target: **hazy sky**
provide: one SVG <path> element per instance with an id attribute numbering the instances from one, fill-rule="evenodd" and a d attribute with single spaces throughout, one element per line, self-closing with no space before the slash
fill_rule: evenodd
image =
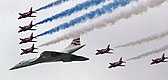
<path id="1" fill-rule="evenodd" d="M 162 63 L 158 65 L 149 66 L 152 58 L 160 57 L 163 53 L 159 53 L 155 55 L 152 55 L 143 59 L 134 61 L 130 61 L 126 63 L 126 67 L 118 67 L 114 69 L 108 69 L 109 62 L 118 61 L 119 57 L 123 57 L 123 59 L 127 59 L 151 50 L 160 47 L 168 43 L 168 37 L 163 39 L 132 47 L 115 49 L 114 54 L 110 55 L 110 54 L 101 55 L 95 57 L 96 49 L 103 48 L 107 46 L 107 44 L 111 44 L 113 47 L 125 43 L 139 39 L 156 33 L 160 33 L 168 30 L 168 4 L 167 2 L 155 8 L 150 9 L 146 12 L 140 15 L 134 16 L 128 19 L 123 19 L 119 21 L 114 25 L 101 29 L 92 31 L 85 35 L 81 36 L 81 43 L 88 44 L 84 48 L 73 54 L 89 57 L 90 59 L 89 61 L 81 62 L 74 62 L 66 63 L 60 62 L 39 64 L 32 66 L 16 70 L 10 71 L 8 70 L 20 61 L 39 56 L 40 53 L 46 50 L 59 51 L 63 50 L 72 40 L 63 41 L 57 44 L 45 47 L 40 48 L 38 54 L 32 54 L 20 56 L 21 48 L 26 48 L 31 46 L 31 43 L 27 44 L 19 45 L 19 38 L 26 37 L 30 35 L 31 31 L 26 32 L 17 34 L 18 29 L 19 30 L 18 26 L 23 26 L 29 24 L 32 19 L 35 23 L 50 16 L 60 12 L 86 0 L 73 0 L 65 3 L 59 6 L 54 7 L 46 10 L 40 11 L 36 14 L 39 17 L 35 18 L 30 18 L 19 20 L 16 19 L 19 17 L 18 13 L 27 11 L 31 6 L 36 9 L 49 3 L 55 0 L 42 0 L 38 1 L 34 0 L 18 0 L 20 1 L 12 0 L 1 0 L 0 5 L 1 10 L 0 13 L 0 21 L 1 25 L 0 34 L 1 38 L 0 42 L 1 46 L 0 47 L 1 51 L 0 56 L 0 80 L 68 80 L 128 80 L 167 80 L 168 77 L 167 74 L 168 63 Z M 75 17 L 83 14 L 95 8 L 101 7 L 99 6 L 90 8 L 89 10 L 85 10 L 78 13 L 73 14 L 72 16 L 57 20 L 50 23 L 42 24 L 37 27 L 38 30 L 33 33 L 38 34 L 42 32 L 58 25 Z M 53 39 L 71 29 L 67 30 L 58 32 L 52 35 L 48 35 L 43 37 L 38 37 L 38 42 L 34 45 L 39 45 L 43 43 Z M 166 54 L 168 57 L 168 51 L 164 51 Z"/>

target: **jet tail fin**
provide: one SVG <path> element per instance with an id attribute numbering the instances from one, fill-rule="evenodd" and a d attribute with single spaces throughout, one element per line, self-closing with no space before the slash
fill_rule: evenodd
<path id="1" fill-rule="evenodd" d="M 32 47 L 33 49 L 37 49 L 38 51 L 38 48 L 35 48 L 33 43 Z"/>
<path id="2" fill-rule="evenodd" d="M 71 48 L 76 46 L 81 45 L 80 42 L 80 37 L 76 37 L 78 38 L 74 38 L 69 46 L 68 45 L 65 49 Z"/>
<path id="3" fill-rule="evenodd" d="M 111 48 L 110 49 L 110 44 L 108 44 L 107 49 L 111 50 L 115 50 Z"/>
<path id="4" fill-rule="evenodd" d="M 33 25 L 33 21 L 32 22 L 31 20 L 30 25 Z"/>
<path id="5" fill-rule="evenodd" d="M 34 13 L 36 13 L 36 11 L 33 11 L 32 8 L 34 7 L 31 7 L 29 12 Z"/>
<path id="6" fill-rule="evenodd" d="M 165 58 L 165 53 L 163 53 L 162 58 Z"/>
<path id="7" fill-rule="evenodd" d="M 122 57 L 121 57 L 119 61 L 122 61 Z"/>
<path id="8" fill-rule="evenodd" d="M 33 43 L 32 48 L 34 48 L 34 44 Z"/>
<path id="9" fill-rule="evenodd" d="M 107 48 L 110 49 L 110 44 L 108 44 Z"/>
<path id="10" fill-rule="evenodd" d="M 33 37 L 33 33 L 31 33 L 30 37 L 33 38 L 36 38 L 34 37 Z"/>
<path id="11" fill-rule="evenodd" d="M 36 38 L 37 40 L 37 37 L 34 37 L 32 32 L 30 37 L 32 38 Z"/>
<path id="12" fill-rule="evenodd" d="M 30 12 L 32 12 L 32 6 L 29 11 Z"/>
<path id="13" fill-rule="evenodd" d="M 127 63 L 124 61 L 122 61 L 122 56 L 119 61 L 123 63 Z"/>

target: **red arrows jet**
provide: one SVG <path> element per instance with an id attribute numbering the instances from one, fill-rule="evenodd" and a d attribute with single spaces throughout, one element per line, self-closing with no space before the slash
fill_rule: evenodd
<path id="1" fill-rule="evenodd" d="M 29 12 L 21 13 L 19 13 L 20 17 L 17 19 L 20 19 L 28 17 L 35 17 L 37 16 L 32 16 L 33 13 L 37 13 L 34 11 L 32 11 L 32 6 Z"/>
<path id="2" fill-rule="evenodd" d="M 163 61 L 166 59 L 168 59 L 168 57 L 165 57 L 165 53 L 164 52 L 161 58 L 152 59 L 151 65 L 154 64 L 156 64 L 162 62 L 168 62 L 168 61 Z"/>
<path id="3" fill-rule="evenodd" d="M 34 22 L 32 20 L 29 25 L 23 27 L 19 26 L 20 30 L 19 29 L 18 33 L 29 30 L 35 30 L 37 29 L 33 29 L 31 28 L 36 25 L 31 24 Z"/>
<path id="4" fill-rule="evenodd" d="M 110 48 L 110 44 L 106 47 L 108 48 L 97 50 L 97 51 L 96 55 L 108 53 L 114 53 L 112 52 L 108 52 L 111 50 L 115 50 Z"/>
<path id="5" fill-rule="evenodd" d="M 31 48 L 24 49 L 20 49 L 23 51 L 20 55 L 31 53 L 39 53 L 37 52 L 33 52 L 34 50 L 35 49 L 39 49 L 34 47 L 34 43 Z"/>
<path id="6" fill-rule="evenodd" d="M 36 41 L 31 41 L 34 40 L 32 39 L 36 37 L 33 37 L 33 32 L 30 37 L 22 39 L 23 38 L 20 38 L 21 42 L 19 44 L 30 42 L 38 42 Z"/>
<path id="7" fill-rule="evenodd" d="M 120 66 L 126 66 L 124 65 L 120 65 L 123 63 L 127 63 L 124 61 L 122 61 L 122 56 L 118 62 L 108 63 L 111 65 L 107 68 L 110 68 Z"/>

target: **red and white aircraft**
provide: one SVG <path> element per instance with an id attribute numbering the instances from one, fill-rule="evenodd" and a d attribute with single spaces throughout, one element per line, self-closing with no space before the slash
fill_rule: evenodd
<path id="1" fill-rule="evenodd" d="M 108 63 L 111 65 L 107 68 L 110 68 L 120 66 L 126 66 L 121 64 L 123 63 L 127 63 L 124 61 L 122 61 L 122 56 L 118 62 Z"/>
<path id="2" fill-rule="evenodd" d="M 97 50 L 97 51 L 96 55 L 108 53 L 114 53 L 112 52 L 108 52 L 111 50 L 115 50 L 110 48 L 110 44 L 106 47 L 108 48 Z"/>
<path id="3" fill-rule="evenodd" d="M 31 41 L 36 37 L 33 37 L 33 32 L 30 37 L 22 39 L 23 38 L 20 38 L 21 42 L 19 44 L 30 42 L 38 42 L 36 41 Z"/>
<path id="4" fill-rule="evenodd" d="M 32 29 L 33 26 L 36 26 L 32 24 L 34 23 L 33 22 L 32 20 L 29 25 L 23 27 L 19 26 L 20 30 L 19 29 L 18 33 L 29 30 L 35 30 L 37 29 Z"/>
<path id="5" fill-rule="evenodd" d="M 39 49 L 37 48 L 35 48 L 33 43 L 32 47 L 25 49 L 20 49 L 23 51 L 20 55 L 31 53 L 37 53 L 39 52 L 34 52 L 35 49 Z"/>
<path id="6" fill-rule="evenodd" d="M 28 17 L 35 17 L 37 16 L 32 16 L 33 13 L 37 13 L 34 11 L 32 11 L 32 6 L 29 12 L 21 13 L 19 13 L 20 17 L 17 19 L 20 19 Z"/>
<path id="7" fill-rule="evenodd" d="M 168 59 L 168 57 L 165 57 L 165 53 L 164 52 L 161 58 L 152 59 L 151 66 L 153 64 L 157 64 L 161 62 L 168 62 L 168 61 L 165 61 L 165 59 Z"/>

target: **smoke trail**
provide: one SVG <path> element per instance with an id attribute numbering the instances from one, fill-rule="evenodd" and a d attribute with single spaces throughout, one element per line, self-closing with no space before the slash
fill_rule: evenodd
<path id="1" fill-rule="evenodd" d="M 142 38 L 142 39 L 131 42 L 117 46 L 114 48 L 127 47 L 137 45 L 148 42 L 160 39 L 165 37 L 168 36 L 168 31 L 161 33 L 156 35 L 155 33 L 154 35 L 144 38 Z"/>
<path id="2" fill-rule="evenodd" d="M 97 29 L 102 28 L 108 26 L 108 24 L 113 24 L 119 20 L 123 18 L 128 18 L 134 15 L 136 15 L 146 11 L 149 7 L 150 8 L 157 6 L 166 1 L 168 0 L 144 0 L 146 1 L 142 0 L 137 1 L 139 2 L 134 2 L 129 4 L 124 7 L 120 7 L 112 12 L 113 13 L 110 13 L 101 17 L 99 18 L 101 19 L 93 19 L 92 21 L 88 21 L 93 23 L 90 23 L 88 25 L 88 23 L 80 25 L 77 25 L 83 27 L 81 28 L 77 28 L 68 33 L 58 37 L 57 38 L 46 43 L 39 46 L 42 46 L 54 44 L 63 40 L 66 40 L 71 38 L 75 38 L 75 36 L 86 34 L 86 33 L 95 30 L 93 29 Z"/>
<path id="3" fill-rule="evenodd" d="M 59 5 L 64 2 L 68 1 L 70 0 L 57 0 L 47 5 L 40 8 L 36 10 L 35 9 L 35 13 L 37 11 L 39 11 L 50 8 L 51 7 Z"/>
<path id="4" fill-rule="evenodd" d="M 135 57 L 127 59 L 126 61 L 134 60 L 141 59 L 154 54 L 165 51 L 166 50 L 168 50 L 168 45 L 167 44 L 157 49 L 155 49 L 151 51 L 144 53 Z"/>
<path id="5" fill-rule="evenodd" d="M 37 25 L 49 22 L 50 20 L 50 22 L 59 18 L 60 18 L 64 17 L 69 16 L 75 12 L 81 11 L 82 10 L 90 8 L 89 7 L 97 5 L 103 2 L 108 1 L 106 0 L 89 0 L 87 1 L 77 5 L 72 8 L 66 10 L 58 14 L 54 15 L 39 22 L 34 25 Z"/>
<path id="6" fill-rule="evenodd" d="M 94 30 L 95 29 L 103 28 L 104 27 L 108 26 L 108 24 L 113 24 L 119 20 L 123 18 L 128 18 L 132 16 L 132 15 L 136 15 L 145 11 L 149 8 L 151 8 L 157 6 L 166 1 L 168 0 L 150 0 L 146 1 L 140 0 L 137 2 L 129 4 L 126 6 L 125 7 L 121 7 L 117 9 L 112 13 L 105 15 L 99 19 L 96 19 L 92 20 L 92 23 L 88 23 L 84 25 L 79 25 L 83 28 L 78 28 L 68 33 L 58 37 L 57 38 L 46 43 L 39 46 L 44 46 L 54 44 L 63 40 L 68 40 L 66 39 L 74 38 L 76 36 L 86 34 L 86 33 Z"/>
<path id="7" fill-rule="evenodd" d="M 98 17 L 104 14 L 109 13 L 113 11 L 113 9 L 115 9 L 120 6 L 124 6 L 128 4 L 132 1 L 135 1 L 133 0 L 115 0 L 115 1 L 110 3 L 106 5 L 101 8 L 99 8 L 95 10 L 85 14 L 82 16 L 76 18 L 70 21 L 60 25 L 54 28 L 52 28 L 52 29 L 40 34 L 35 37 L 38 37 L 43 36 L 47 34 L 51 34 L 55 32 L 57 32 L 64 29 L 71 27 L 79 23 L 84 22 L 90 19 L 92 19 L 96 17 Z"/>

